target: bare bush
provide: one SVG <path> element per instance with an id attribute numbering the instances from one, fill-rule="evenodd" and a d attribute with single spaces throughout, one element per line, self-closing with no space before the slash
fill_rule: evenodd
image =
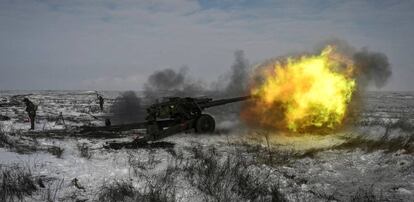
<path id="1" fill-rule="evenodd" d="M 414 130 L 414 125 L 413 120 L 405 115 L 401 115 L 399 116 L 402 117 L 395 121 L 395 120 L 387 118 L 382 118 L 366 119 L 359 121 L 358 125 L 363 126 L 381 126 L 386 128 L 387 130 L 392 129 L 400 129 L 405 132 L 410 132 Z"/>
<path id="2" fill-rule="evenodd" d="M 383 190 L 376 190 L 374 186 L 374 184 L 370 185 L 360 186 L 352 196 L 351 194 L 349 201 L 356 202 L 368 202 L 387 201 L 404 201 L 400 198 L 395 196 L 396 195 L 389 196 L 385 196 Z"/>
<path id="3" fill-rule="evenodd" d="M 142 157 L 144 156 L 137 156 L 136 154 L 132 152 L 128 152 L 128 156 L 127 156 L 129 167 L 129 169 L 130 175 L 132 171 L 132 174 L 135 176 L 141 176 L 141 172 L 146 170 L 153 169 L 162 161 L 160 160 L 155 158 L 156 155 L 152 152 L 155 150 L 149 150 L 147 157 L 147 158 Z"/>
<path id="4" fill-rule="evenodd" d="M 400 150 L 405 150 L 406 153 L 414 153 L 414 135 L 409 135 L 411 136 L 406 136 L 404 137 L 402 136 L 395 138 L 387 140 L 388 139 L 381 139 L 377 140 L 367 139 L 364 138 L 359 136 L 351 139 L 341 144 L 335 146 L 329 149 L 344 149 L 351 150 L 357 148 L 359 148 L 367 152 L 371 152 L 379 150 L 383 150 L 388 153 L 389 152 L 394 152 Z"/>
<path id="5" fill-rule="evenodd" d="M 1 182 L 0 191 L 0 201 L 12 201 L 17 200 L 21 201 L 27 196 L 31 196 L 37 189 L 35 181 L 30 170 L 31 169 L 19 167 L 18 165 L 15 165 L 11 167 L 0 167 L 1 169 L 0 184 Z"/>
<path id="6" fill-rule="evenodd" d="M 64 180 L 65 179 L 62 179 L 53 183 L 49 183 L 45 189 L 42 194 L 42 199 L 43 201 L 52 202 L 57 201 L 57 194 L 61 191 Z"/>
<path id="7" fill-rule="evenodd" d="M 22 135 L 20 131 L 5 132 L 0 129 L 0 147 L 3 147 L 20 154 L 30 154 L 38 151 L 41 150 L 38 146 L 36 139 L 33 139 L 21 138 Z"/>
<path id="8" fill-rule="evenodd" d="M 311 150 L 307 150 L 302 152 L 298 152 L 291 149 L 281 149 L 277 147 L 272 146 L 268 146 L 264 147 L 262 145 L 244 142 L 243 143 L 236 145 L 241 150 L 252 155 L 255 161 L 260 164 L 265 164 L 273 167 L 282 166 L 288 164 L 293 160 L 302 158 L 306 157 L 310 157 L 314 155 L 315 151 Z"/>
<path id="9" fill-rule="evenodd" d="M 190 154 L 186 157 L 181 153 L 175 153 L 174 156 L 175 161 L 169 164 L 164 173 L 160 175 L 152 176 L 146 175 L 147 167 L 138 163 L 135 175 L 146 181 L 145 184 L 140 190 L 131 191 L 134 193 L 129 195 L 127 199 L 118 198 L 120 201 L 131 198 L 137 201 L 176 201 L 177 178 L 188 182 L 195 189 L 199 191 L 206 201 L 223 201 L 227 200 L 232 201 L 286 201 L 284 196 L 279 190 L 277 185 L 267 184 L 266 180 L 270 174 L 259 175 L 255 170 L 249 168 L 254 167 L 253 162 L 248 160 L 241 155 L 232 155 L 224 156 L 219 153 L 213 146 L 206 149 L 200 146 L 189 147 Z M 115 183 L 114 189 L 120 189 L 117 183 Z M 111 196 L 115 194 L 102 194 L 102 196 Z M 123 185 L 123 187 L 132 187 L 131 183 L 127 182 L 130 186 Z M 135 159 L 130 157 L 130 161 L 134 163 L 131 159 Z"/>
<path id="10" fill-rule="evenodd" d="M 175 191 L 173 179 L 170 176 L 171 173 L 166 172 L 165 175 L 160 176 L 153 179 L 145 178 L 145 184 L 143 188 L 139 190 L 135 188 L 129 180 L 116 181 L 108 185 L 102 186 L 101 190 L 98 197 L 98 201 L 110 202 L 129 201 L 152 202 L 166 202 L 175 201 Z"/>
<path id="11" fill-rule="evenodd" d="M 135 197 L 135 201 L 150 202 L 168 202 L 175 201 L 176 195 L 174 176 L 175 169 L 172 169 L 172 167 L 168 167 L 165 172 L 165 173 L 152 179 L 147 178 L 146 183 L 146 184 L 143 191 L 137 193 Z"/>
<path id="12" fill-rule="evenodd" d="M 8 137 L 4 131 L 2 129 L 0 124 L 0 147 L 5 147 L 10 145 L 10 141 Z"/>
<path id="13" fill-rule="evenodd" d="M 51 154 L 57 157 L 57 158 L 61 158 L 62 155 L 64 151 L 64 149 L 60 147 L 54 146 L 47 148 L 47 151 Z"/>
<path id="14" fill-rule="evenodd" d="M 61 158 L 62 155 L 64 151 L 64 149 L 56 146 L 48 146 L 44 147 L 40 146 L 39 145 L 36 139 L 19 139 L 8 137 L 10 136 L 6 134 L 1 132 L 1 129 L 0 131 L 0 147 L 4 147 L 10 150 L 11 151 L 21 154 L 30 154 L 35 152 L 44 151 L 49 153 L 57 157 L 57 158 Z M 16 137 L 20 136 L 20 134 L 18 135 L 13 135 Z"/>
<path id="15" fill-rule="evenodd" d="M 404 131 L 409 132 L 410 132 L 414 131 L 414 125 L 411 120 L 407 117 L 402 117 L 404 118 L 397 119 L 399 120 L 392 124 L 390 124 L 391 129 L 392 128 L 399 128 Z"/>
<path id="16" fill-rule="evenodd" d="M 350 201 L 355 202 L 373 202 L 378 201 L 375 194 L 372 186 L 369 186 L 371 187 L 365 188 L 360 187 L 355 193 L 352 197 L 351 195 Z"/>
<path id="17" fill-rule="evenodd" d="M 257 173 L 252 173 L 248 167 L 252 164 L 241 156 L 232 157 L 228 156 L 220 159 L 220 157 L 215 149 L 211 148 L 204 150 L 199 146 L 192 149 L 195 159 L 186 164 L 185 170 L 187 171 L 190 183 L 206 194 L 206 201 L 232 201 L 236 200 L 241 201 L 270 201 L 274 199 L 278 201 L 285 201 L 283 194 L 280 193 L 275 185 L 269 187 L 261 178 Z"/>
<path id="18" fill-rule="evenodd" d="M 92 153 L 91 153 L 87 143 L 80 143 L 82 144 L 77 144 L 77 147 L 80 153 L 80 157 L 84 158 L 89 159 L 92 157 Z"/>
<path id="19" fill-rule="evenodd" d="M 9 148 L 15 148 L 17 147 L 16 143 L 17 142 L 13 140 L 10 136 L 10 135 L 5 132 L 2 125 L 0 123 L 0 147 Z"/>
<path id="20" fill-rule="evenodd" d="M 132 199 L 135 195 L 136 190 L 134 188 L 131 183 L 132 182 L 124 181 L 116 181 L 108 185 L 103 185 L 100 192 L 98 197 L 98 201 L 107 202 L 115 202 L 124 201 L 128 198 Z"/>

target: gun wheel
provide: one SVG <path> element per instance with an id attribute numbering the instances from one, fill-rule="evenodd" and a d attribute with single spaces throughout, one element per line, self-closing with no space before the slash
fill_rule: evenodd
<path id="1" fill-rule="evenodd" d="M 195 129 L 197 133 L 210 133 L 214 132 L 215 128 L 215 122 L 214 118 L 210 115 L 206 114 L 202 114 L 197 120 L 196 122 Z"/>

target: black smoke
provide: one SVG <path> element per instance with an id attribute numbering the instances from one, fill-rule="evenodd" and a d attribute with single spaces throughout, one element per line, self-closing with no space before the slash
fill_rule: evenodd
<path id="1" fill-rule="evenodd" d="M 358 83 L 365 86 L 373 84 L 378 88 L 385 86 L 392 73 L 390 64 L 386 55 L 382 53 L 378 52 L 373 52 L 369 51 L 365 48 L 357 52 L 353 55 L 353 59 L 358 72 L 357 71 L 358 79 Z"/>
<path id="2" fill-rule="evenodd" d="M 215 88 L 208 88 L 203 81 L 193 78 L 188 74 L 189 68 L 187 67 L 183 67 L 178 70 L 168 68 L 166 69 L 156 71 L 149 76 L 144 86 L 143 97 L 139 98 L 134 92 L 130 91 L 122 93 L 115 101 L 111 108 L 112 117 L 110 118 L 113 124 L 118 124 L 142 121 L 145 120 L 147 106 L 157 101 L 162 101 L 162 97 L 170 97 L 174 96 L 185 97 L 190 97 L 207 96 L 217 98 L 223 98 L 233 96 L 240 96 L 245 95 L 248 81 L 248 76 L 249 64 L 247 59 L 246 59 L 243 51 L 239 50 L 234 53 L 235 60 L 229 72 L 222 76 L 220 76 L 217 83 L 223 83 L 223 85 Z"/>
<path id="3" fill-rule="evenodd" d="M 249 77 L 248 76 L 249 67 L 249 63 L 247 59 L 246 59 L 244 55 L 244 51 L 240 50 L 239 50 L 234 53 L 235 58 L 235 62 L 234 63 L 231 67 L 231 72 L 229 77 L 228 78 L 229 81 L 225 89 L 225 94 L 232 96 L 240 96 L 245 94 L 246 92 Z"/>
<path id="4" fill-rule="evenodd" d="M 235 60 L 229 72 L 221 76 L 219 76 L 215 87 L 209 89 L 202 80 L 191 77 L 188 73 L 188 67 L 183 67 L 178 70 L 170 69 L 159 70 L 150 75 L 147 81 L 144 85 L 144 97 L 149 100 L 155 100 L 164 97 L 178 96 L 183 97 L 208 96 L 217 97 L 224 97 L 245 95 L 248 81 L 249 62 L 245 57 L 243 50 L 239 50 L 234 53 Z"/>
<path id="5" fill-rule="evenodd" d="M 155 72 L 149 76 L 147 81 L 144 85 L 144 95 L 147 99 L 152 100 L 157 99 L 162 97 L 179 96 L 183 97 L 186 96 L 192 96 L 199 95 L 203 94 L 206 90 L 202 84 L 189 76 L 187 67 L 182 67 L 177 71 L 173 69 L 166 69 Z"/>
<path id="6" fill-rule="evenodd" d="M 331 45 L 335 47 L 336 51 L 348 57 L 353 61 L 355 68 L 355 77 L 357 81 L 358 87 L 360 90 L 364 90 L 367 86 L 374 86 L 377 88 L 381 88 L 385 86 L 392 75 L 392 68 L 389 61 L 387 56 L 384 53 L 372 51 L 365 47 L 361 49 L 358 49 L 348 44 L 345 40 L 336 39 L 332 39 L 324 42 L 317 46 L 317 51 L 320 52 L 327 45 Z"/>
<path id="7" fill-rule="evenodd" d="M 136 96 L 135 92 L 131 91 L 126 91 L 116 98 L 116 99 L 110 110 L 112 115 L 111 120 L 112 124 L 124 124 L 128 123 L 144 121 L 145 119 L 145 109 L 143 109 L 142 104 L 142 100 Z"/>

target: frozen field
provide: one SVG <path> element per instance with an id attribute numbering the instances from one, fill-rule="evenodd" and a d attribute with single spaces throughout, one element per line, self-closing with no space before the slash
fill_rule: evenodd
<path id="1" fill-rule="evenodd" d="M 0 91 L 0 159 L 0 183 L 7 186 L 0 187 L 0 201 L 24 200 L 29 201 L 414 201 L 414 93 L 400 92 L 371 92 L 364 96 L 359 120 L 339 132 L 325 135 L 311 134 L 289 134 L 248 129 L 241 124 L 238 118 L 238 105 L 221 106 L 207 111 L 217 119 L 217 133 L 201 135 L 185 133 L 165 138 L 163 142 L 173 143 L 152 148 L 111 150 L 102 148 L 107 141 L 129 141 L 138 135 L 132 132 L 115 136 L 86 137 L 75 133 L 76 127 L 83 125 L 102 125 L 118 92 L 102 92 L 106 99 L 104 112 L 100 112 L 95 91 Z M 21 101 L 25 96 L 39 105 L 36 130 L 29 133 L 30 124 Z M 62 113 L 64 122 L 58 117 Z"/>

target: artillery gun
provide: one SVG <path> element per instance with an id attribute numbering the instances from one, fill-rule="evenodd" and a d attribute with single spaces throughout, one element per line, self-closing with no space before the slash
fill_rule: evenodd
<path id="1" fill-rule="evenodd" d="M 193 130 L 197 133 L 210 133 L 215 131 L 215 121 L 212 116 L 202 112 L 207 108 L 238 102 L 250 99 L 250 96 L 244 96 L 234 98 L 214 100 L 210 98 L 174 97 L 167 98 L 162 102 L 158 102 L 151 105 L 147 108 L 147 112 L 146 121 L 128 124 L 99 127 L 84 127 L 82 132 L 95 131 L 125 131 L 135 129 L 146 129 L 147 136 L 145 137 L 145 141 L 155 141 L 177 133 Z"/>

